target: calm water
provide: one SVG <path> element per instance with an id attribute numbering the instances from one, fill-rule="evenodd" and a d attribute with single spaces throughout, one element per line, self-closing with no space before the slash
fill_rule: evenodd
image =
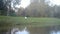
<path id="1" fill-rule="evenodd" d="M 17 26 L 11 27 L 9 30 L 9 28 L 1 30 L 0 33 L 1 34 L 60 34 L 60 25 L 56 25 L 58 26 L 52 26 L 40 27 L 35 27 L 23 26 Z"/>

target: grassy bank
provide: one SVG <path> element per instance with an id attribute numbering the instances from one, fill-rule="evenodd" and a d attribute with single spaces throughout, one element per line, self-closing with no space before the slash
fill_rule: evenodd
<path id="1" fill-rule="evenodd" d="M 9 17 L 5 16 L 0 16 L 0 26 L 2 26 L 2 24 L 8 26 L 6 25 L 11 25 L 9 26 L 14 25 L 24 25 L 37 26 L 49 26 L 56 25 L 60 25 L 60 19 L 56 18 L 41 18 L 37 17 L 39 18 L 35 17 L 29 17 L 26 19 L 23 17 L 11 17 L 7 16 Z"/>

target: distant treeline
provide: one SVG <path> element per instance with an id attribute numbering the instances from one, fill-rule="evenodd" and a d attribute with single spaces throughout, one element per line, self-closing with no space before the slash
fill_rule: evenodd
<path id="1" fill-rule="evenodd" d="M 31 3 L 28 7 L 24 9 L 23 7 L 17 8 L 16 9 L 15 4 L 11 1 L 10 0 L 6 1 L 6 0 L 3 2 L 3 0 L 0 0 L 0 15 L 9 16 L 21 16 L 34 17 L 59 17 L 60 19 L 60 6 L 54 5 L 56 6 L 51 7 L 53 6 L 50 6 L 45 2 L 41 0 L 41 2 L 40 3 L 36 1 L 35 2 L 31 2 Z M 20 3 L 17 1 L 19 0 L 15 0 L 16 2 L 14 3 L 18 4 Z M 10 6 L 12 5 L 11 2 L 12 2 L 14 7 Z M 13 10 L 13 8 L 14 8 L 14 9 Z M 17 2 L 18 2 L 18 3 L 17 3 Z"/>

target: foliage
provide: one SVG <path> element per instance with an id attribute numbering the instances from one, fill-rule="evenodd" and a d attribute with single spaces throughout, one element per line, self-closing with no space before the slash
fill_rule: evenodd
<path id="1" fill-rule="evenodd" d="M 48 5 L 45 1 L 46 0 L 41 0 L 42 1 L 38 2 L 39 0 L 32 0 L 34 1 L 31 0 L 31 4 L 26 8 L 24 9 L 23 7 L 17 8 L 16 5 L 19 5 L 21 1 L 22 0 L 11 0 L 13 1 L 9 0 L 5 1 L 7 0 L 0 0 L 0 15 L 9 16 L 22 16 L 35 17 L 55 17 L 60 18 L 60 9 L 59 11 L 60 7 L 60 6 L 56 6 L 56 5 L 52 7 Z M 12 6 L 12 4 L 13 4 L 13 5 Z"/>

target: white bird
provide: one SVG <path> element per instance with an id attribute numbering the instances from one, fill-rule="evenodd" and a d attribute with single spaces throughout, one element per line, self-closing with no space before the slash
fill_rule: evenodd
<path id="1" fill-rule="evenodd" d="M 27 19 L 27 17 L 24 18 Z"/>

